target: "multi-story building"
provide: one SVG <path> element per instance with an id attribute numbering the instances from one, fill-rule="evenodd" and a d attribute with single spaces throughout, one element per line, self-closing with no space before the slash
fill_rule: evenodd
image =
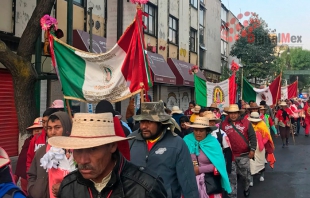
<path id="1" fill-rule="evenodd" d="M 235 43 L 238 38 L 239 32 L 242 27 L 242 25 L 239 21 L 237 17 L 229 10 L 226 8 L 224 4 L 222 4 L 221 7 L 221 65 L 222 73 L 221 71 L 222 74 L 225 69 L 230 69 L 230 66 L 232 62 L 233 61 L 239 64 L 240 60 L 236 57 L 230 56 L 230 52 L 232 47 Z"/>
<path id="2" fill-rule="evenodd" d="M 198 74 L 201 78 L 206 78 L 211 81 L 218 82 L 221 71 L 221 36 L 220 32 L 221 20 L 221 0 L 151 0 L 142 8 L 149 16 L 143 18 L 146 29 L 144 30 L 145 38 L 154 85 L 148 92 L 154 101 L 162 100 L 167 103 L 168 109 L 177 104 L 183 110 L 188 109 L 188 102 L 194 99 L 194 77 L 187 72 L 194 65 L 198 65 L 201 70 Z M 102 53 L 112 48 L 122 34 L 134 19 L 136 12 L 136 6 L 127 0 L 73 0 L 73 46 L 85 51 L 89 51 L 90 42 L 89 37 L 90 28 L 92 25 L 93 41 L 93 52 Z M 0 20 L 0 37 L 14 52 L 17 48 L 19 40 L 29 20 L 36 5 L 37 0 L 1 0 L 0 18 L 5 20 Z M 62 98 L 61 86 L 58 80 L 49 78 L 40 81 L 41 87 L 40 115 L 55 99 Z M 58 26 L 64 33 L 63 41 L 67 42 L 67 0 L 56 0 L 51 13 L 58 21 Z M 5 90 L 10 89 L 10 104 L 4 103 L 0 97 L 0 105 L 11 106 L 10 112 L 16 117 L 13 92 L 12 80 L 8 71 L 0 68 L 0 94 L 1 96 L 3 76 L 9 79 L 10 87 Z M 44 76 L 53 74 L 50 57 L 42 55 L 40 66 Z M 72 101 L 72 108 L 76 111 L 88 112 L 88 105 L 79 102 Z M 124 116 L 130 99 L 128 99 L 115 106 Z M 14 130 L 14 136 L 9 141 L 12 145 L 16 144 L 16 136 L 19 130 Z M 9 155 L 17 155 L 17 149 L 13 148 Z M 92 7 L 92 23 L 89 23 L 89 13 Z M 139 101 L 138 95 L 135 101 Z"/>

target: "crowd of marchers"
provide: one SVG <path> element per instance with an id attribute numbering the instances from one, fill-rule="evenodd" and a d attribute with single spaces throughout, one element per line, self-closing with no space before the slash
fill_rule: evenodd
<path id="1" fill-rule="evenodd" d="M 232 104 L 220 110 L 214 102 L 208 107 L 200 107 L 193 102 L 189 102 L 189 107 L 184 113 L 178 106 L 168 109 L 163 101 L 151 102 L 151 96 L 145 97 L 146 102 L 142 102 L 139 109 L 135 112 L 134 100 L 131 98 L 126 114 L 126 123 L 119 112 L 115 111 L 111 103 L 105 100 L 100 101 L 96 107 L 96 114 L 86 113 L 75 113 L 72 118 L 65 112 L 62 100 L 55 100 L 50 108 L 46 109 L 42 116 L 35 119 L 33 125 L 28 127 L 29 136 L 25 141 L 18 158 L 16 169 L 13 174 L 8 154 L 0 147 L 0 197 L 59 198 L 117 198 L 121 197 L 132 198 L 144 197 L 163 198 L 220 198 L 228 197 L 237 198 L 237 189 L 242 188 L 244 197 L 250 197 L 250 187 L 254 186 L 253 175 L 259 175 L 259 182 L 265 181 L 265 167 L 267 163 L 273 169 L 275 161 L 273 137 L 281 137 L 283 144 L 282 148 L 288 147 L 290 135 L 298 135 L 301 126 L 306 127 L 305 134 L 308 138 L 310 123 L 310 101 L 304 102 L 298 99 L 279 101 L 276 106 L 268 106 L 265 101 L 261 101 L 259 106 L 255 101 L 246 102 L 241 100 L 239 104 Z M 242 179 L 243 185 L 237 187 L 238 179 Z M 18 188 L 16 182 L 21 183 Z"/>

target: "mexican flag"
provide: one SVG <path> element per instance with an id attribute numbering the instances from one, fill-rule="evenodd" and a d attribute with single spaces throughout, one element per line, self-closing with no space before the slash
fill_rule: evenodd
<path id="1" fill-rule="evenodd" d="M 96 103 L 104 99 L 113 102 L 121 101 L 133 95 L 139 93 L 143 88 L 146 92 L 151 85 L 152 87 L 152 81 L 148 64 L 144 43 L 142 16 L 142 11 L 138 10 L 135 20 L 127 29 L 114 47 L 108 53 L 97 54 L 85 52 L 72 47 L 50 35 L 51 54 L 52 60 L 57 72 L 62 88 L 64 98 L 92 103 Z"/>
<path id="2" fill-rule="evenodd" d="M 298 81 L 295 81 L 295 82 L 287 86 L 283 87 L 281 87 L 281 99 L 289 99 L 297 97 Z"/>
<path id="3" fill-rule="evenodd" d="M 196 103 L 201 106 L 203 107 L 207 107 L 211 105 L 213 103 L 217 103 L 218 107 L 222 110 L 225 106 L 229 106 L 229 104 L 233 104 L 235 103 L 236 93 L 236 88 L 237 88 L 235 80 L 235 75 L 234 73 L 231 77 L 226 80 L 223 81 L 218 83 L 214 83 L 206 81 L 200 78 L 199 78 L 196 74 L 194 78 L 195 88 L 195 93 Z"/>
<path id="4" fill-rule="evenodd" d="M 252 100 L 256 102 L 259 106 L 260 101 L 265 100 L 267 105 L 271 105 L 276 104 L 277 100 L 281 98 L 281 76 L 279 76 L 269 85 L 271 86 L 261 89 L 259 89 L 255 88 L 244 79 L 243 80 L 243 88 L 242 99 L 248 102 Z"/>

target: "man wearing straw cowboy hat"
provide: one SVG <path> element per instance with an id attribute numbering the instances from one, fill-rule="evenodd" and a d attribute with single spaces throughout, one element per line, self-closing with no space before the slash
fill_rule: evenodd
<path id="1" fill-rule="evenodd" d="M 254 156 L 257 144 L 256 135 L 252 125 L 248 120 L 241 117 L 239 108 L 237 104 L 231 104 L 227 111 L 228 115 L 228 119 L 222 122 L 221 129 L 225 131 L 228 137 L 231 144 L 233 154 L 232 171 L 229 175 L 232 188 L 232 193 L 228 196 L 236 198 L 237 196 L 237 169 L 238 172 L 244 180 L 244 194 L 247 198 L 250 194 L 250 190 L 249 187 L 251 175 L 250 172 L 250 162 L 249 160 L 254 158 Z"/>
<path id="2" fill-rule="evenodd" d="M 77 113 L 73 119 L 73 124 L 71 134 L 69 137 L 60 136 L 51 138 L 48 141 L 52 146 L 67 149 L 73 149 L 73 156 L 77 164 L 78 170 L 74 171 L 65 177 L 61 184 L 57 198 L 66 198 L 71 197 L 80 198 L 84 198 L 88 197 L 93 198 L 97 197 L 114 198 L 124 197 L 129 198 L 141 197 L 166 198 L 166 193 L 162 183 L 159 177 L 154 177 L 148 173 L 142 171 L 136 166 L 126 160 L 118 150 L 117 144 L 129 139 L 124 137 L 116 136 L 115 132 L 114 121 L 112 113 L 91 114 L 87 113 Z"/>
<path id="3" fill-rule="evenodd" d="M 182 194 L 186 198 L 199 198 L 195 175 L 191 158 L 189 151 L 185 143 L 174 131 L 175 126 L 174 126 L 172 118 L 164 112 L 164 105 L 162 101 L 159 102 L 146 102 L 141 104 L 141 114 L 133 117 L 136 121 L 140 121 L 140 129 L 133 132 L 130 136 L 135 136 L 135 138 L 130 141 L 130 145 L 131 161 L 135 164 L 142 168 L 146 168 L 157 173 L 163 179 L 166 191 L 169 198 L 180 198 Z"/>

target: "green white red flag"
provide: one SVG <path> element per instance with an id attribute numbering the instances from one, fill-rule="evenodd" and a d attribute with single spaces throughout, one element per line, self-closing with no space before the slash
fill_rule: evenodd
<path id="1" fill-rule="evenodd" d="M 281 75 L 279 75 L 268 87 L 261 89 L 255 88 L 245 79 L 243 79 L 243 88 L 242 99 L 246 101 L 247 102 L 251 101 L 251 100 L 256 102 L 258 105 L 262 100 L 266 101 L 267 106 L 268 105 L 271 105 L 276 104 L 277 100 L 281 99 Z"/>
<path id="2" fill-rule="evenodd" d="M 51 52 L 52 61 L 56 68 L 59 79 L 61 83 L 64 96 L 67 99 L 78 100 L 91 103 L 96 103 L 101 100 L 105 99 L 111 102 L 115 102 L 123 100 L 133 95 L 139 93 L 143 88 L 146 92 L 152 85 L 152 81 L 149 67 L 146 55 L 144 42 L 142 18 L 142 11 L 138 8 L 136 17 L 134 21 L 127 29 L 114 47 L 108 53 L 97 54 L 85 52 L 68 45 L 52 36 L 50 36 Z"/>
<path id="3" fill-rule="evenodd" d="M 195 84 L 195 93 L 196 103 L 201 106 L 204 107 L 210 106 L 212 103 L 216 103 L 220 109 L 222 109 L 226 106 L 229 106 L 229 104 L 234 104 L 236 99 L 236 90 L 237 86 L 235 80 L 235 72 L 233 75 L 226 80 L 223 81 L 218 83 L 214 83 L 206 81 L 200 78 L 199 78 L 196 74 L 194 78 Z"/>

